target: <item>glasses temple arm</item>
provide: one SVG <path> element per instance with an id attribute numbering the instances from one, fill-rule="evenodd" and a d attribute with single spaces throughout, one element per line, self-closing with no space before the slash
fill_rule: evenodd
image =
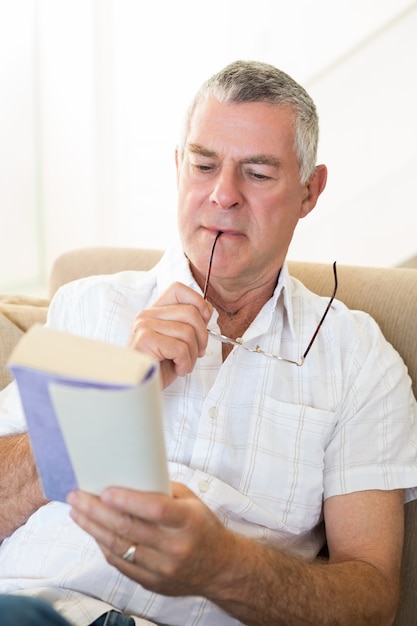
<path id="1" fill-rule="evenodd" d="M 307 348 L 302 357 L 303 361 L 304 360 L 311 348 L 322 325 L 326 317 L 335 297 L 337 291 L 338 285 L 338 281 L 336 267 L 336 260 L 333 264 L 334 284 L 334 288 L 333 293 L 323 315 L 313 335 Z"/>

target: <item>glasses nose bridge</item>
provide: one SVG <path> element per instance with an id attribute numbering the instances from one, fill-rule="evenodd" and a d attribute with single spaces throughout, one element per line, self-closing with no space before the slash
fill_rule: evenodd
<path id="1" fill-rule="evenodd" d="M 211 202 L 222 209 L 234 208 L 242 203 L 242 194 L 241 183 L 238 168 L 235 164 L 222 164 L 215 179 L 212 191 L 210 195 Z"/>

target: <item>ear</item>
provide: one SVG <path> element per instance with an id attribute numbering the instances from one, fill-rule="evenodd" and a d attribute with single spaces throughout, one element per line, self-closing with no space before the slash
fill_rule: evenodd
<path id="1" fill-rule="evenodd" d="M 308 181 L 305 186 L 305 194 L 303 198 L 300 215 L 301 218 L 309 214 L 315 206 L 320 195 L 325 188 L 327 180 L 327 170 L 326 165 L 317 165 L 314 172 Z"/>
<path id="2" fill-rule="evenodd" d="M 177 146 L 175 150 L 175 157 L 176 175 L 177 185 L 178 187 L 179 176 L 179 172 L 181 163 L 181 159 L 178 146 Z"/>

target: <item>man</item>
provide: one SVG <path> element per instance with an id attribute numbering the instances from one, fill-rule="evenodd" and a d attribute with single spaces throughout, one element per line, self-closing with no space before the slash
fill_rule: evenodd
<path id="1" fill-rule="evenodd" d="M 49 325 L 129 346 L 152 355 L 160 363 L 166 439 L 174 497 L 110 487 L 99 497 L 76 491 L 68 496 L 70 506 L 44 502 L 25 435 L 10 435 L 24 428 L 21 417 L 14 418 L 15 391 L 5 391 L 0 454 L 3 501 L 1 527 L 5 539 L 0 550 L 1 591 L 45 598 L 71 623 L 85 626 L 116 609 L 134 617 L 135 622 L 177 625 L 282 624 L 391 625 L 398 600 L 404 499 L 417 484 L 416 441 L 416 406 L 404 365 L 368 315 L 349 311 L 335 299 L 320 325 L 327 303 L 289 276 L 284 260 L 297 222 L 311 212 L 326 184 L 326 166 L 316 164 L 318 125 L 315 107 L 307 93 L 288 76 L 268 64 L 236 61 L 203 84 L 188 114 L 182 146 L 177 151 L 179 246 L 174 246 L 150 273 L 88 279 L 63 288 L 50 307 Z M 316 558 L 327 539 L 329 560 Z"/>

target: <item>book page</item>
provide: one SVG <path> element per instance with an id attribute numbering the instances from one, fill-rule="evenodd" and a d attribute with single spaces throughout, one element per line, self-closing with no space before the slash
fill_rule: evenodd
<path id="1" fill-rule="evenodd" d="M 73 386 L 59 383 L 51 383 L 49 387 L 51 398 L 66 445 L 79 488 L 98 495 L 106 486 L 121 486 L 140 490 L 170 493 L 170 484 L 168 474 L 162 423 L 162 407 L 159 384 L 159 378 L 156 371 L 151 379 L 137 386 L 121 389 L 100 389 Z"/>

